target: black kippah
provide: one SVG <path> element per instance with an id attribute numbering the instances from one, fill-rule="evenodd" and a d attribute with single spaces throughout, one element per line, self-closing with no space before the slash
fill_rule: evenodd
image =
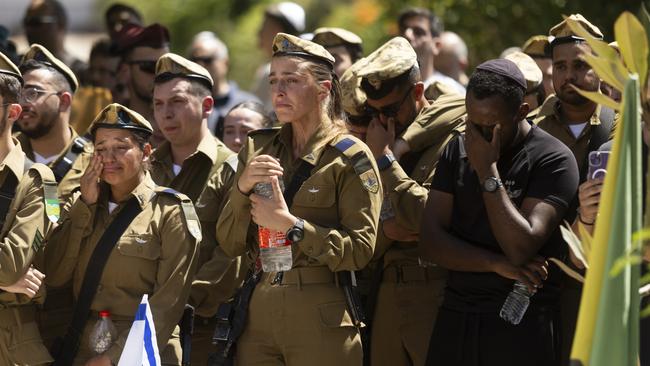
<path id="1" fill-rule="evenodd" d="M 527 89 L 526 79 L 521 71 L 514 62 L 506 59 L 494 59 L 485 62 L 477 66 L 476 70 L 480 70 L 489 72 L 497 74 L 507 78 L 513 81 L 520 86 L 525 90 Z"/>

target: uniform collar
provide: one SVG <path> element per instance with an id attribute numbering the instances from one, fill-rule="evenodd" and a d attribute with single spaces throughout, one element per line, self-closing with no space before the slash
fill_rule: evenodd
<path id="1" fill-rule="evenodd" d="M 20 142 L 16 138 L 12 138 L 15 145 L 9 152 L 5 158 L 0 164 L 0 171 L 4 170 L 6 166 L 16 177 L 19 181 L 21 179 L 24 173 L 25 169 L 25 153 L 22 151 Z"/>
<path id="2" fill-rule="evenodd" d="M 219 145 L 226 147 L 223 143 L 211 134 L 207 134 L 200 142 L 195 152 L 186 158 L 189 159 L 197 154 L 201 154 L 210 159 L 213 165 L 217 162 Z M 171 167 L 173 165 L 173 161 L 171 149 L 171 143 L 166 140 L 157 148 L 156 148 L 152 155 L 152 160 L 160 162 Z"/>
<path id="3" fill-rule="evenodd" d="M 328 128 L 319 128 L 310 138 L 305 146 L 303 154 L 299 158 L 313 165 L 316 165 L 320 159 L 329 142 L 333 137 L 328 138 Z M 291 123 L 287 123 L 282 126 L 279 136 L 280 140 L 291 153 L 292 150 L 292 138 L 293 132 Z"/>
<path id="4" fill-rule="evenodd" d="M 553 100 L 548 100 L 553 103 L 552 106 L 553 106 L 551 110 L 557 121 L 562 121 L 561 116 L 561 101 L 557 98 Z M 600 125 L 600 115 L 602 108 L 601 104 L 597 104 L 597 106 L 594 112 L 588 121 L 590 125 Z M 548 111 L 546 111 L 543 105 L 540 111 L 540 116 L 544 111 L 548 116 Z"/>
<path id="5" fill-rule="evenodd" d="M 35 156 L 29 137 L 21 132 L 17 132 L 14 136 L 20 143 L 22 150 L 30 160 L 35 160 Z M 51 166 L 67 153 L 70 149 L 75 139 L 79 136 L 77 132 L 72 127 L 68 127 L 71 133 L 71 139 L 67 146 L 58 154 L 56 159 L 52 161 L 52 163 L 48 165 Z"/>

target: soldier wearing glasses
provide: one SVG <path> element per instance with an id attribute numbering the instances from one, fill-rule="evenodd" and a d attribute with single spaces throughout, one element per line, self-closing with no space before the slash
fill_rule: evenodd
<path id="1" fill-rule="evenodd" d="M 126 24 L 116 36 L 116 43 L 119 50 L 122 54 L 122 60 L 118 70 L 119 81 L 127 87 L 129 98 L 128 107 L 144 116 L 148 121 L 152 121 L 154 132 L 150 139 L 152 146 L 156 147 L 165 140 L 155 121 L 152 105 L 156 62 L 158 58 L 169 51 L 169 34 L 167 29 L 159 24 L 155 24 L 145 27 L 133 24 Z"/>
<path id="2" fill-rule="evenodd" d="M 405 364 L 424 365 L 429 339 L 446 280 L 446 271 L 434 265 L 421 262 L 417 254 L 419 225 L 431 182 L 438 159 L 444 147 L 454 134 L 463 127 L 462 110 L 456 110 L 456 118 L 440 118 L 437 100 L 433 105 L 426 99 L 415 52 L 406 39 L 396 36 L 367 57 L 361 67 L 356 68 L 361 90 L 367 96 L 366 113 L 373 117 L 367 129 L 366 141 L 376 159 L 385 195 L 373 263 L 373 275 L 371 289 L 378 286 L 376 300 L 370 299 L 371 304 L 375 303 L 371 328 L 371 365 L 392 365 Z M 397 157 L 393 150 L 397 138 L 402 138 L 408 129 L 410 135 L 409 140 L 418 141 L 418 135 L 428 135 L 426 146 Z"/>

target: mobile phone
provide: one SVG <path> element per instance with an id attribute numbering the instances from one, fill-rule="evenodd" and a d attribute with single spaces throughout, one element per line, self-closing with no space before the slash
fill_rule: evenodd
<path id="1" fill-rule="evenodd" d="M 601 179 L 605 177 L 607 170 L 607 164 L 609 159 L 610 153 L 609 151 L 591 151 L 588 156 L 588 174 L 587 179 Z"/>

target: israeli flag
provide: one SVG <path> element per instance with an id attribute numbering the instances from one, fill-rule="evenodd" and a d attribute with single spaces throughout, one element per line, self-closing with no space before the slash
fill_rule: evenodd
<path id="1" fill-rule="evenodd" d="M 148 302 L 148 295 L 144 294 L 135 316 L 135 319 L 131 328 L 118 364 L 118 366 L 160 366 L 161 362 L 156 337 L 156 333 L 151 311 Z"/>

